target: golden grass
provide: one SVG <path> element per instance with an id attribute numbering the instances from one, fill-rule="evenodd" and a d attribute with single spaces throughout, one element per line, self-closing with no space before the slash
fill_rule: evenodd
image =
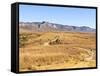
<path id="1" fill-rule="evenodd" d="M 96 67 L 96 58 L 95 60 L 96 52 L 96 44 L 95 33 L 87 33 L 69 32 L 53 32 L 33 33 L 24 33 L 20 32 L 20 44 L 19 56 L 20 54 L 19 61 L 19 70 L 22 71 L 27 71 L 42 70 L 59 69 L 77 68 L 94 67 Z"/>

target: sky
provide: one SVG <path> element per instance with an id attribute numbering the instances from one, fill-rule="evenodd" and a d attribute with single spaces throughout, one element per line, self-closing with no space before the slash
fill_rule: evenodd
<path id="1" fill-rule="evenodd" d="M 53 23 L 61 24 L 66 25 L 81 26 L 87 26 L 93 28 L 95 28 L 96 24 L 96 10 L 94 9 L 81 8 L 69 7 L 59 7 L 45 6 L 29 5 L 19 5 L 19 21 L 22 22 L 40 22 L 45 21 Z"/>

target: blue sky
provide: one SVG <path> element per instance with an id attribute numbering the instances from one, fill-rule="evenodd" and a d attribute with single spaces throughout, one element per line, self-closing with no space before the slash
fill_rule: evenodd
<path id="1" fill-rule="evenodd" d="M 94 9 L 78 8 L 72 8 L 72 7 L 70 8 L 66 7 L 68 8 L 64 7 L 58 7 L 44 6 L 28 5 L 19 5 L 19 21 L 22 22 L 39 22 L 46 21 L 54 23 L 62 24 L 66 25 L 81 26 L 88 26 L 94 28 L 95 28 L 96 24 L 96 10 Z"/>

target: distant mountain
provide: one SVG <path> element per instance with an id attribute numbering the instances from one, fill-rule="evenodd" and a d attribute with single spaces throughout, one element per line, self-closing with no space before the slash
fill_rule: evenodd
<path id="1" fill-rule="evenodd" d="M 95 32 L 95 29 L 85 26 L 80 27 L 76 26 L 69 25 L 65 25 L 53 23 L 48 22 L 44 21 L 42 22 L 20 22 L 19 25 L 20 29 L 29 31 L 38 32 L 46 32 L 53 31 L 57 32 L 62 31 L 67 32 L 68 31 L 81 32 Z"/>

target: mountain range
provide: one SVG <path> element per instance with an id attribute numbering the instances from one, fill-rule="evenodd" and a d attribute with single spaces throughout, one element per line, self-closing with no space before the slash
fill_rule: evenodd
<path id="1" fill-rule="evenodd" d="M 19 26 L 21 30 L 27 31 L 40 32 L 51 32 L 49 31 L 57 32 L 61 31 L 68 32 L 66 31 L 79 32 L 95 32 L 96 30 L 96 29 L 85 26 L 79 26 L 81 27 L 77 26 L 69 25 L 65 25 L 53 23 L 48 22 L 44 21 L 42 22 L 19 22 Z"/>

